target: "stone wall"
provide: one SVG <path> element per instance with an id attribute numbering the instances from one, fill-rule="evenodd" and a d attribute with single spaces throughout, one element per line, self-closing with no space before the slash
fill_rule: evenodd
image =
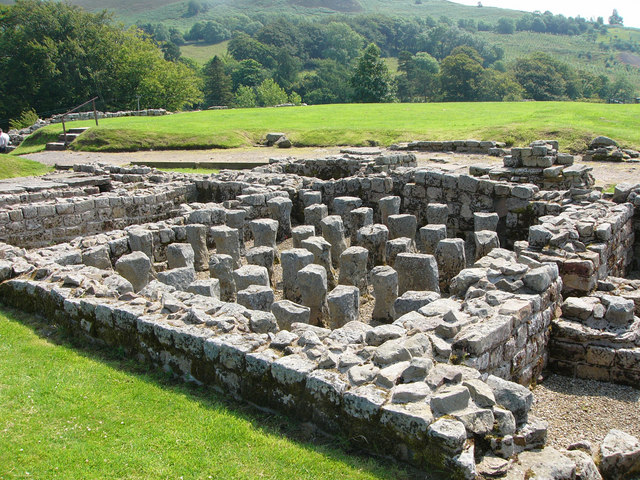
<path id="1" fill-rule="evenodd" d="M 505 154 L 503 150 L 507 144 L 501 142 L 489 141 L 467 140 L 454 140 L 450 141 L 416 141 L 394 145 L 390 146 L 392 150 L 405 151 L 442 152 L 470 153 L 475 154 L 487 154 L 497 156 L 502 156 Z"/>
<path id="2" fill-rule="evenodd" d="M 172 113 L 162 109 L 145 109 L 141 110 L 135 110 L 111 112 L 104 112 L 98 111 L 97 114 L 98 119 L 123 117 L 132 116 L 162 116 Z M 94 120 L 95 116 L 93 111 L 89 111 L 87 112 L 76 112 L 65 115 L 65 122 Z M 56 115 L 47 120 L 50 124 L 62 123 L 62 115 Z"/>

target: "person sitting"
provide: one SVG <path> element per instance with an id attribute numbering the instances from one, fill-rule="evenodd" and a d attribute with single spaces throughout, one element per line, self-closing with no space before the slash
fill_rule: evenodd
<path id="1" fill-rule="evenodd" d="M 6 153 L 8 149 L 10 141 L 10 138 L 8 134 L 3 132 L 3 131 L 0 127 L 0 153 Z"/>

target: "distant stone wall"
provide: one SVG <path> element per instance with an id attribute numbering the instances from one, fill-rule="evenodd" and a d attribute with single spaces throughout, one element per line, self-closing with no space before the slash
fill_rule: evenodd
<path id="1" fill-rule="evenodd" d="M 164 116 L 172 113 L 164 109 L 145 109 L 141 110 L 135 110 L 111 112 L 104 112 L 98 111 L 97 114 L 98 119 L 123 117 L 132 116 Z M 88 120 L 94 120 L 95 116 L 93 111 L 89 111 L 87 112 L 76 112 L 65 115 L 64 118 L 65 122 Z M 62 115 L 55 115 L 48 120 L 51 124 L 62 123 Z"/>

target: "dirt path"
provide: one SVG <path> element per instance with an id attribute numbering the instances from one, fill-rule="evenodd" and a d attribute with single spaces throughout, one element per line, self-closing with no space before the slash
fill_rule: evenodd
<path id="1" fill-rule="evenodd" d="M 50 166 L 59 165 L 68 166 L 81 163 L 103 163 L 115 165 L 125 165 L 135 161 L 196 162 L 264 162 L 271 158 L 292 157 L 300 159 L 319 158 L 332 155 L 338 155 L 343 147 L 294 148 L 283 150 L 265 147 L 249 147 L 240 149 L 218 150 L 153 151 L 117 153 L 101 153 L 64 151 L 60 152 L 41 152 L 24 156 Z M 479 164 L 500 166 L 502 162 L 501 158 L 477 155 L 446 153 L 417 153 L 419 166 L 429 166 L 442 168 L 446 170 L 461 173 L 470 165 Z M 640 182 L 640 163 L 623 162 L 619 163 L 601 162 L 583 162 L 592 167 L 597 186 L 607 187 L 622 182 Z"/>

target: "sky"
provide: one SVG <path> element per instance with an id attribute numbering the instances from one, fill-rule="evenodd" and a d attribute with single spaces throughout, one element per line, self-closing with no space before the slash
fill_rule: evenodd
<path id="1" fill-rule="evenodd" d="M 640 28 L 640 2 L 637 0 L 613 0 L 612 3 L 600 1 L 588 0 L 538 0 L 534 1 L 520 0 L 482 0 L 483 5 L 527 11 L 533 11 L 538 10 L 542 12 L 548 10 L 555 14 L 562 14 L 566 16 L 575 17 L 579 15 L 587 19 L 602 16 L 606 23 L 614 8 L 618 10 L 619 15 L 623 17 L 624 26 Z M 452 0 L 458 3 L 477 6 L 478 0 Z"/>

